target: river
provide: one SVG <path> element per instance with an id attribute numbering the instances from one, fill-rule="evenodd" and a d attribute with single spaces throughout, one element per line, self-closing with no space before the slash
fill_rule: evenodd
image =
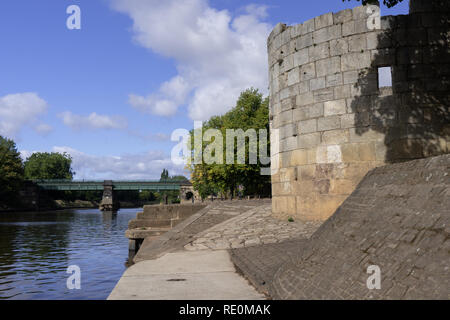
<path id="1" fill-rule="evenodd" d="M 128 259 L 128 241 L 124 235 L 129 220 L 136 217 L 136 213 L 141 209 L 122 209 L 117 214 L 103 213 L 96 209 L 75 209 L 47 212 L 30 212 L 0 213 L 0 299 L 106 299 L 125 270 Z M 77 265 L 81 272 L 81 288 L 68 290 L 66 282 L 71 275 L 67 273 L 67 268 L 72 265 Z"/>

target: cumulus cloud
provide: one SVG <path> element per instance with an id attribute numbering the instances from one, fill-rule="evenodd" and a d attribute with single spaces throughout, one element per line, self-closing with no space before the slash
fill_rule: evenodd
<path id="1" fill-rule="evenodd" d="M 161 85 L 158 92 L 143 96 L 130 94 L 129 103 L 138 110 L 162 116 L 174 115 L 181 105 L 187 104 L 189 116 L 195 120 L 207 120 L 211 115 L 222 114 L 230 109 L 234 104 L 242 90 L 251 87 L 257 88 L 266 94 L 268 83 L 266 40 L 272 26 L 262 21 L 267 15 L 265 6 L 249 5 L 238 15 L 233 16 L 229 11 L 212 8 L 206 0 L 167 1 L 153 0 L 144 1 L 138 0 L 111 0 L 112 6 L 115 10 L 127 14 L 133 21 L 134 40 L 139 44 L 157 53 L 175 60 L 178 72 L 176 76 Z"/>
<path id="2" fill-rule="evenodd" d="M 101 115 L 94 112 L 86 116 L 74 114 L 70 111 L 66 111 L 58 115 L 62 120 L 65 125 L 73 129 L 79 129 L 83 128 L 94 129 L 125 129 L 128 125 L 127 120 L 123 117 L 119 116 L 115 116 Z"/>
<path id="3" fill-rule="evenodd" d="M 0 98 L 0 135 L 16 138 L 23 127 L 28 126 L 33 127 L 38 118 L 47 111 L 48 106 L 46 101 L 39 97 L 37 93 L 27 92 L 29 93 L 23 93 L 11 94 L 1 97 Z M 38 126 L 34 128 L 38 132 L 45 132 L 43 125 Z"/>
<path id="4" fill-rule="evenodd" d="M 118 180 L 137 179 L 159 179 L 161 173 L 164 168 L 168 169 L 171 175 L 186 174 L 183 169 L 183 166 L 176 166 L 164 152 L 158 151 L 151 151 L 147 153 L 133 154 L 126 154 L 118 156 L 102 156 L 90 155 L 72 148 L 65 146 L 54 146 L 52 152 L 66 153 L 70 154 L 73 159 L 73 168 L 76 173 L 75 179 L 114 179 Z M 29 152 L 21 151 L 22 155 L 29 155 Z"/>
<path id="5" fill-rule="evenodd" d="M 176 76 L 169 81 L 162 84 L 159 92 L 155 94 L 151 94 L 146 97 L 139 96 L 134 94 L 130 94 L 129 99 L 129 103 L 138 110 L 147 113 L 163 116 L 170 116 L 176 113 L 178 106 L 184 102 L 189 91 L 189 86 L 182 77 Z"/>
<path id="6" fill-rule="evenodd" d="M 42 123 L 35 126 L 34 129 L 37 133 L 42 135 L 46 135 L 52 131 L 53 130 L 52 126 L 49 125 L 44 123 Z"/>

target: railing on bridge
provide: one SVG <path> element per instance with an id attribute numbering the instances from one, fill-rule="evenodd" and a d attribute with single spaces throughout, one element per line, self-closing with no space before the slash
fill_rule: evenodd
<path id="1" fill-rule="evenodd" d="M 189 186 L 192 184 L 188 181 L 170 181 L 148 180 L 114 180 L 110 181 L 106 180 L 33 180 L 33 182 L 43 189 L 48 190 L 71 191 L 89 191 L 104 190 L 104 186 L 107 181 L 112 184 L 114 190 L 180 190 L 180 186 Z"/>

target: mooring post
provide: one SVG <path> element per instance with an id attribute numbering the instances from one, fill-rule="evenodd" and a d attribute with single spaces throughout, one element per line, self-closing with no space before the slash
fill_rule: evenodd
<path id="1" fill-rule="evenodd" d="M 129 251 L 131 251 L 135 252 L 136 250 L 136 240 L 132 239 L 129 239 Z"/>

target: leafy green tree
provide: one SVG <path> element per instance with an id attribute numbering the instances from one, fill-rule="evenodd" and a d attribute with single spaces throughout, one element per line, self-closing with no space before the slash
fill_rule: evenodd
<path id="1" fill-rule="evenodd" d="M 167 196 L 168 198 L 169 203 L 174 203 L 179 201 L 179 192 L 177 191 L 165 190 L 166 191 L 161 191 L 161 193 L 156 193 L 156 198 L 160 200 L 162 202 L 164 201 L 164 197 Z M 162 173 L 161 174 L 160 182 L 181 181 L 189 181 L 186 177 L 181 175 L 169 176 L 169 173 L 167 169 L 163 169 Z"/>
<path id="2" fill-rule="evenodd" d="M 66 153 L 56 153 L 38 152 L 31 155 L 25 162 L 25 178 L 30 180 L 37 179 L 73 179 L 74 172 L 73 172 L 71 167 L 72 163 L 72 159 L 70 155 Z"/>
<path id="3" fill-rule="evenodd" d="M 14 141 L 0 136 L 0 202 L 4 202 L 6 204 L 11 202 L 7 200 L 10 200 L 17 198 L 17 194 L 21 187 L 24 178 L 23 163 Z"/>
<path id="4" fill-rule="evenodd" d="M 250 152 L 249 147 L 249 143 L 246 143 L 245 152 L 245 164 L 238 164 L 236 160 L 233 164 L 226 164 L 226 153 L 224 149 L 222 163 L 214 163 L 210 164 L 203 162 L 199 164 L 189 164 L 188 168 L 191 172 L 191 180 L 195 190 L 197 190 L 202 198 L 212 195 L 218 195 L 218 194 L 235 196 L 238 185 L 244 186 L 244 194 L 261 194 L 267 187 L 270 183 L 270 176 L 260 174 L 261 163 L 254 164 L 250 164 L 249 158 Z M 234 108 L 224 115 L 212 117 L 209 121 L 205 122 L 202 129 L 203 133 L 210 129 L 216 129 L 221 132 L 223 140 L 223 146 L 226 146 L 227 129 L 241 129 L 245 132 L 249 129 L 253 129 L 258 133 L 261 128 L 269 131 L 269 119 L 268 98 L 264 99 L 261 93 L 255 89 L 251 88 L 242 92 Z M 194 129 L 191 132 L 191 150 L 193 149 L 194 133 Z M 270 142 L 267 141 L 266 149 L 268 154 L 270 151 Z M 237 142 L 234 149 L 235 161 L 237 158 Z M 259 143 L 256 149 L 251 151 L 259 153 Z M 207 142 L 201 147 L 205 150 Z"/>
<path id="5" fill-rule="evenodd" d="M 139 193 L 139 199 L 142 201 L 155 201 L 156 199 L 155 194 L 149 190 L 141 190 L 143 191 Z"/>
<path id="6" fill-rule="evenodd" d="M 389 8 L 393 7 L 394 6 L 403 1 L 404 0 L 383 0 L 383 3 Z M 379 4 L 379 1 L 377 0 L 361 0 L 362 1 L 363 6 L 364 5 L 371 4 Z M 343 2 L 348 1 L 352 1 L 350 0 L 342 0 Z M 361 1 L 359 0 L 357 0 L 355 1 Z"/>
<path id="7" fill-rule="evenodd" d="M 175 181 L 180 182 L 185 181 L 189 181 L 188 178 L 182 175 L 177 175 L 173 176 L 170 176 L 168 179 L 168 181 Z"/>

